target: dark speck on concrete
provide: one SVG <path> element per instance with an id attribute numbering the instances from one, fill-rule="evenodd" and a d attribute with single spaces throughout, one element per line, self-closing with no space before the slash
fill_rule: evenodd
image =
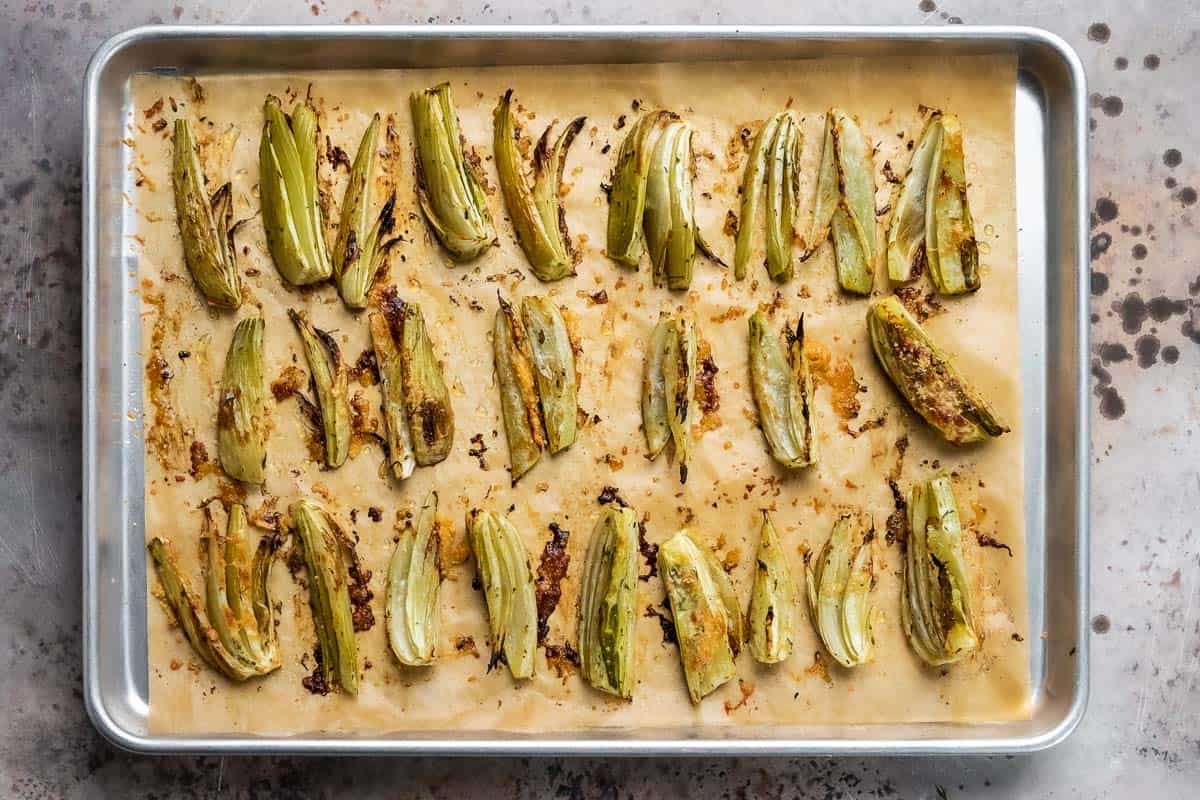
<path id="1" fill-rule="evenodd" d="M 1099 388 L 1097 392 L 1100 398 L 1100 412 L 1103 417 L 1110 420 L 1115 420 L 1120 418 L 1124 415 L 1126 407 L 1124 401 L 1121 397 L 1116 388 L 1110 385 Z"/>
<path id="2" fill-rule="evenodd" d="M 1112 307 L 1121 317 L 1123 330 L 1129 334 L 1138 333 L 1149 314 L 1148 308 L 1138 292 L 1129 293 L 1123 300 L 1114 301 Z"/>
<path id="3" fill-rule="evenodd" d="M 1178 194 L 1179 201 L 1185 206 L 1190 206 L 1196 203 L 1197 197 L 1197 193 L 1196 189 L 1190 186 L 1188 186 L 1181 189 Z"/>
<path id="4" fill-rule="evenodd" d="M 1125 345 L 1118 343 L 1102 343 L 1097 350 L 1103 364 L 1107 365 L 1113 363 L 1121 362 L 1132 358 Z"/>
<path id="5" fill-rule="evenodd" d="M 1139 367 L 1144 369 L 1153 366 L 1157 361 L 1160 349 L 1160 342 L 1157 337 L 1151 334 L 1147 334 L 1140 337 L 1136 340 L 1134 348 L 1137 355 L 1137 363 Z"/>
<path id="6" fill-rule="evenodd" d="M 937 6 L 933 0 L 921 0 L 918 6 L 919 10 L 925 13 L 931 13 L 937 10 Z"/>
<path id="7" fill-rule="evenodd" d="M 1161 352 L 1161 356 L 1164 363 L 1169 364 L 1175 364 L 1179 358 L 1179 351 L 1177 347 L 1172 345 L 1163 348 Z"/>
<path id="8" fill-rule="evenodd" d="M 1090 245 L 1090 256 L 1093 261 L 1097 260 L 1106 252 L 1112 243 L 1112 236 L 1104 231 L 1092 237 Z"/>
<path id="9" fill-rule="evenodd" d="M 1095 212 L 1100 221 L 1105 222 L 1110 222 L 1117 218 L 1119 211 L 1118 204 L 1108 197 L 1102 197 L 1097 200 L 1095 208 Z"/>
<path id="10" fill-rule="evenodd" d="M 34 187 L 34 180 L 31 176 L 9 186 L 6 191 L 9 197 L 15 204 L 19 204 L 23 199 L 31 193 Z"/>
<path id="11" fill-rule="evenodd" d="M 1108 25 L 1102 22 L 1098 22 L 1090 25 L 1087 32 L 1087 36 L 1089 40 L 1101 43 L 1107 43 L 1111 35 L 1111 31 Z"/>
<path id="12" fill-rule="evenodd" d="M 1127 69 L 1129 63 L 1127 58 L 1123 57 L 1117 57 L 1114 61 L 1114 66 L 1117 71 L 1122 71 Z"/>
<path id="13" fill-rule="evenodd" d="M 1172 189 L 1176 188 L 1177 184 L 1177 180 L 1173 177 L 1168 176 L 1164 181 L 1165 188 Z"/>
<path id="14" fill-rule="evenodd" d="M 1196 344 L 1200 344 L 1200 330 L 1197 329 L 1195 321 L 1191 317 L 1183 322 L 1181 329 L 1181 333 L 1191 341 Z"/>
<path id="15" fill-rule="evenodd" d="M 1172 148 L 1165 151 L 1162 158 L 1164 164 L 1170 168 L 1174 168 L 1180 165 L 1182 161 L 1182 154 L 1178 149 Z"/>
<path id="16" fill-rule="evenodd" d="M 1105 614 L 1100 614 L 1092 619 L 1092 629 L 1094 633 L 1102 635 L 1108 633 L 1111 628 L 1111 623 L 1109 618 Z"/>
<path id="17" fill-rule="evenodd" d="M 1187 313 L 1188 305 L 1187 300 L 1174 300 L 1163 295 L 1151 299 L 1146 305 L 1150 317 L 1157 322 L 1164 322 L 1172 316 Z"/>
<path id="18" fill-rule="evenodd" d="M 1137 260 L 1145 259 L 1147 255 L 1147 249 L 1144 244 L 1138 243 L 1133 246 L 1131 253 L 1133 258 Z"/>
<path id="19" fill-rule="evenodd" d="M 1113 95 L 1104 98 L 1101 103 L 1101 108 L 1106 116 L 1113 117 L 1119 116 L 1123 110 L 1123 102 L 1121 98 Z"/>
<path id="20" fill-rule="evenodd" d="M 1109 277 L 1103 273 L 1091 271 L 1091 294 L 1094 296 L 1101 296 L 1109 289 Z"/>
<path id="21" fill-rule="evenodd" d="M 1143 60 L 1143 65 L 1146 70 L 1157 70 L 1160 65 L 1160 59 L 1158 55 L 1154 54 L 1147 54 Z"/>

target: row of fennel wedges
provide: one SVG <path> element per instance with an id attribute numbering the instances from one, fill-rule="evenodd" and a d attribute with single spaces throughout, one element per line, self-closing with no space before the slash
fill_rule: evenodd
<path id="1" fill-rule="evenodd" d="M 841 508 L 824 548 L 804 555 L 804 595 L 799 591 L 778 533 L 764 510 L 748 611 L 720 561 L 695 532 L 683 528 L 658 547 L 657 564 L 669 604 L 688 693 L 695 704 L 736 675 L 736 659 L 746 643 L 753 658 L 764 665 L 782 662 L 792 656 L 802 596 L 812 625 L 828 656 L 843 669 L 861 668 L 875 657 L 875 534 L 870 518 L 855 508 Z M 281 657 L 268 583 L 277 536 L 266 536 L 251 550 L 245 510 L 237 503 L 228 507 L 226 532 L 220 534 L 207 505 L 201 539 L 203 595 L 191 590 L 168 544 L 156 537 L 149 546 L 167 605 L 201 661 L 235 682 L 267 675 L 281 667 Z M 929 666 L 949 665 L 974 653 L 981 644 L 969 564 L 950 477 L 941 473 L 912 486 L 900 603 L 901 624 L 916 655 Z M 637 638 L 639 518 L 619 496 L 611 496 L 594 527 L 583 564 L 575 618 L 578 664 L 583 681 L 600 691 L 631 700 L 638 680 Z M 504 662 L 515 680 L 529 679 L 536 673 L 539 618 L 531 560 L 517 529 L 504 514 L 476 508 L 467 513 L 466 528 L 484 599 L 494 663 Z M 317 503 L 304 498 L 291 505 L 285 525 L 295 533 L 307 567 L 309 598 L 320 657 L 320 688 L 357 695 L 360 669 L 346 555 L 354 548 L 332 515 Z M 385 613 L 388 642 L 399 664 L 427 668 L 436 662 L 441 641 L 441 542 L 451 533 L 449 520 L 439 515 L 436 491 L 400 535 L 388 568 Z"/>
<path id="2" fill-rule="evenodd" d="M 563 311 L 548 297 L 529 295 L 515 305 L 499 297 L 492 336 L 494 367 L 514 484 L 537 464 L 545 450 L 559 454 L 576 442 L 580 376 L 575 359 L 576 349 Z M 455 431 L 453 407 L 444 370 L 417 304 L 402 302 L 390 286 L 368 319 L 380 381 L 388 471 L 399 481 L 409 477 L 417 466 L 435 466 L 451 453 Z M 962 445 L 1006 432 L 987 404 L 895 296 L 887 296 L 869 305 L 868 329 L 878 361 L 906 401 L 947 441 Z M 818 461 L 813 379 L 804 342 L 803 321 L 780 337 L 773 330 L 767 313 L 760 309 L 750 315 L 747 352 L 751 389 L 767 452 L 783 467 L 800 470 Z M 699 336 L 694 318 L 689 313 L 662 317 L 650 333 L 645 354 L 641 398 L 642 426 L 649 459 L 656 459 L 672 443 L 681 484 L 687 481 L 687 468 L 695 437 Z M 261 486 L 266 480 L 270 424 L 264 360 L 265 319 L 248 316 L 235 326 L 217 396 L 218 461 L 225 473 L 241 482 Z M 289 310 L 309 368 L 312 400 L 296 389 L 297 400 L 309 410 L 308 420 L 320 432 L 326 468 L 337 469 L 349 458 L 351 429 L 348 370 L 334 336 L 312 325 L 301 311 Z"/>
<path id="3" fill-rule="evenodd" d="M 931 111 L 893 198 L 885 246 L 879 245 L 873 148 L 854 117 L 838 109 L 827 111 L 809 233 L 799 258 L 805 261 L 826 239 L 833 243 L 838 284 L 849 294 L 871 294 L 877 254 L 885 250 L 889 282 L 905 284 L 927 270 L 936 290 L 949 296 L 980 288 L 979 255 L 967 194 L 962 128 L 957 116 Z M 373 199 L 381 115 L 375 113 L 361 140 L 342 202 L 336 239 L 331 250 L 325 238 L 325 213 L 318 188 L 319 136 L 317 111 L 307 99 L 297 103 L 289 116 L 273 95 L 266 100 L 258 163 L 262 219 L 272 260 L 286 283 L 298 287 L 334 281 L 347 308 L 362 309 L 389 250 L 394 246 L 395 187 L 376 212 Z M 611 176 L 606 252 L 611 259 L 634 269 L 648 252 L 655 283 L 679 290 L 690 287 L 697 250 L 725 267 L 695 222 L 693 127 L 671 110 L 647 111 L 632 125 L 619 149 Z M 417 199 L 429 228 L 454 261 L 474 260 L 495 243 L 496 234 L 478 159 L 462 134 L 448 83 L 412 94 Z M 562 195 L 562 177 L 569 149 L 586 120 L 576 117 L 553 141 L 547 126 L 527 165 L 510 89 L 495 108 L 493 148 L 501 192 L 518 242 L 534 274 L 544 282 L 573 276 L 578 255 L 568 231 Z M 798 114 L 791 109 L 773 114 L 757 129 L 741 183 L 733 269 L 735 279 L 745 278 L 760 228 L 767 273 L 778 282 L 793 277 L 802 139 Z M 210 196 L 189 121 L 181 117 L 175 122 L 173 182 L 186 263 L 199 290 L 214 307 L 237 308 L 242 302 L 241 278 L 236 263 L 232 195 L 228 182 Z"/>

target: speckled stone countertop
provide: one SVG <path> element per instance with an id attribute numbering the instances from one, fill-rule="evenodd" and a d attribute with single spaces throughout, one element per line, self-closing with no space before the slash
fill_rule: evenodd
<path id="1" fill-rule="evenodd" d="M 0 628 L 5 676 L 0 686 L 0 794 L 11 797 L 532 797 L 857 797 L 956 798 L 1194 796 L 1200 781 L 1200 547 L 1194 518 L 1200 503 L 1200 479 L 1188 458 L 1200 420 L 1200 236 L 1196 227 L 1200 181 L 1200 9 L 1193 0 L 1056 2 L 1049 0 L 879 0 L 816 4 L 811 11 L 781 0 L 762 0 L 755 8 L 730 0 L 707 3 L 568 0 L 555 10 L 522 1 L 391 0 L 217 0 L 213 3 L 87 2 L 0 1 L 0 281 Z M 388 760 L 137 758 L 113 749 L 94 732 L 82 708 L 80 643 L 80 89 L 86 60 L 104 38 L 128 27 L 165 21 L 187 23 L 369 22 L 594 23 L 1030 24 L 1056 31 L 1077 48 L 1087 69 L 1092 102 L 1092 233 L 1093 666 L 1091 703 L 1085 720 L 1070 740 L 1048 752 L 1024 758 L 887 759 L 539 760 Z"/>

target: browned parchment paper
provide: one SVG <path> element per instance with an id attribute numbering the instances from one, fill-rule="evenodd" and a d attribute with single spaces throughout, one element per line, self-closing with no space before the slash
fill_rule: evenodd
<path id="1" fill-rule="evenodd" d="M 373 574 L 375 627 L 358 635 L 363 678 L 360 697 L 311 695 L 300 682 L 312 670 L 314 638 L 307 596 L 281 559 L 270 582 L 278 613 L 283 668 L 265 679 L 237 686 L 201 666 L 156 599 L 148 607 L 151 728 L 157 732 L 391 732 L 408 730 L 552 732 L 601 728 L 749 726 L 1022 718 L 1030 714 L 1025 583 L 1013 147 L 1014 61 L 1000 57 L 558 67 L 208 77 L 200 84 L 159 77 L 138 77 L 128 139 L 138 186 L 131 199 L 143 300 L 143 361 L 161 380 L 147 381 L 146 420 L 146 535 L 169 536 L 196 581 L 200 502 L 221 492 L 219 470 L 205 469 L 199 446 L 215 459 L 216 385 L 236 319 L 262 309 L 270 381 L 304 359 L 285 309 L 306 308 L 317 326 L 333 330 L 350 364 L 370 347 L 365 319 L 346 312 L 331 286 L 301 293 L 284 288 L 267 254 L 257 212 L 257 157 L 263 96 L 312 92 L 329 145 L 353 154 L 371 112 L 391 113 L 398 142 L 390 151 L 403 242 L 392 255 L 386 280 L 422 305 L 452 386 L 457 433 L 451 457 L 399 484 L 381 476 L 382 450 L 368 442 L 338 471 L 324 471 L 309 458 L 308 437 L 294 398 L 273 404 L 266 491 L 250 490 L 245 502 L 252 513 L 273 499 L 281 510 L 302 494 L 322 497 L 343 525 L 357 534 L 359 555 Z M 602 487 L 614 485 L 646 519 L 648 541 L 661 542 L 686 523 L 731 563 L 734 583 L 747 602 L 760 508 L 770 508 L 802 582 L 801 546 L 820 547 L 828 535 L 836 504 L 858 504 L 872 514 L 879 533 L 875 663 L 850 671 L 814 667 L 817 641 L 802 610 L 794 657 L 773 668 L 758 667 L 744 651 L 736 679 L 694 708 L 688 700 L 676 651 L 651 615 L 638 620 L 636 697 L 628 704 L 592 692 L 573 672 L 561 677 L 540 654 L 537 677 L 517 686 L 503 668 L 489 672 L 483 596 L 472 588 L 473 561 L 453 566 L 443 589 L 441 659 L 430 669 L 400 669 L 386 647 L 382 602 L 395 525 L 436 487 L 463 553 L 462 515 L 473 504 L 508 509 L 536 563 L 553 521 L 570 531 L 571 567 L 548 639 L 574 643 L 577 581 Z M 691 292 L 673 293 L 650 286 L 648 264 L 634 274 L 602 255 L 607 205 L 602 191 L 636 102 L 680 111 L 697 129 L 697 213 L 701 226 L 727 256 L 733 243 L 722 230 L 747 156 L 741 133 L 790 102 L 804 117 L 804 180 L 799 233 L 806 232 L 825 108 L 836 104 L 857 115 L 875 143 L 879 209 L 892 199 L 887 174 L 903 175 L 924 105 L 956 112 L 964 119 L 971 201 L 982 246 L 983 288 L 971 297 L 941 300 L 945 310 L 926 323 L 1014 429 L 1000 440 L 963 450 L 944 445 L 902 404 L 873 360 L 863 321 L 867 301 L 838 293 L 828 244 L 780 288 L 755 267 L 742 284 L 700 257 Z M 489 195 L 500 245 L 472 264 L 453 266 L 430 238 L 415 206 L 408 94 L 444 79 L 453 83 L 464 130 L 495 186 L 491 152 L 491 113 L 502 90 L 514 87 L 529 137 L 552 121 L 589 116 L 566 164 L 567 218 L 583 254 L 576 278 L 543 286 L 529 272 L 495 190 Z M 956 493 L 969 531 L 994 537 L 1012 550 L 972 546 L 987 642 L 977 658 L 945 670 L 925 670 L 906 645 L 898 613 L 901 548 L 883 536 L 894 505 L 889 476 L 902 491 L 937 468 L 956 470 Z M 511 489 L 489 338 L 497 294 L 550 293 L 573 313 L 582 344 L 580 404 L 592 418 L 570 451 L 544 460 Z M 777 329 L 803 314 L 816 354 L 829 354 L 818 392 L 821 464 L 790 476 L 771 463 L 755 421 L 746 365 L 746 315 L 759 303 L 772 305 Z M 237 218 L 250 218 L 237 237 L 248 300 L 238 313 L 208 311 L 186 274 L 174 218 L 168 124 L 178 114 L 199 122 L 209 175 L 231 169 Z M 645 460 L 638 399 L 644 342 L 660 310 L 691 308 L 718 368 L 719 409 L 705 416 L 685 487 L 666 458 Z M 661 608 L 663 589 L 657 577 L 639 584 L 639 609 Z M 326 161 L 321 168 L 336 211 L 347 172 Z M 358 385 L 375 424 L 380 426 L 376 385 Z M 219 142 L 231 125 L 242 134 L 226 159 Z"/>

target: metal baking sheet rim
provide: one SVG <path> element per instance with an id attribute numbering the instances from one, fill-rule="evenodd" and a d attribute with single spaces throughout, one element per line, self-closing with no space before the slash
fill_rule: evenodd
<path id="1" fill-rule="evenodd" d="M 1088 588 L 1089 572 L 1089 480 L 1087 234 L 1088 213 L 1086 78 L 1075 50 L 1056 35 L 1036 28 L 1009 26 L 892 27 L 768 26 L 385 26 L 363 27 L 319 26 L 159 26 L 138 28 L 115 35 L 99 47 L 89 63 L 84 85 L 83 188 L 83 531 L 83 674 L 85 706 L 96 729 L 115 746 L 140 753 L 413 755 L 665 755 L 1004 754 L 1036 752 L 1058 744 L 1073 732 L 1084 715 L 1088 698 L 1089 668 Z M 1062 372 L 1073 376 L 1066 398 L 1072 401 L 1066 442 L 1055 440 L 1073 472 L 1071 530 L 1073 550 L 1070 574 L 1075 608 L 1067 632 L 1073 634 L 1072 662 L 1075 667 L 1062 715 L 1044 729 L 1012 736 L 986 736 L 987 726 L 949 726 L 972 736 L 924 738 L 750 738 L 731 728 L 729 737 L 643 738 L 599 731 L 573 738 L 524 737 L 498 733 L 492 738 L 286 737 L 216 736 L 180 737 L 149 735 L 118 716 L 105 691 L 105 672 L 114 668 L 100 662 L 101 613 L 130 612 L 130 587 L 117 557 L 113 573 L 105 572 L 131 526 L 141 539 L 140 522 L 127 518 L 127 495 L 118 497 L 126 527 L 114 547 L 99 536 L 98 503 L 114 502 L 99 496 L 100 457 L 97 442 L 103 409 L 97 399 L 102 367 L 97 350 L 101 324 L 128 327 L 99 305 L 99 161 L 102 145 L 98 125 L 101 82 L 115 58 L 131 48 L 154 41 L 198 39 L 256 41 L 298 39 L 331 40 L 378 39 L 457 40 L 766 40 L 823 45 L 863 42 L 986 44 L 1037 50 L 1065 74 L 1066 130 L 1071 135 L 1065 168 L 1074 180 L 1059 232 L 1048 221 L 1046 233 L 1071 255 L 1060 262 L 1047 252 L 1047 266 L 1061 262 L 1065 274 L 1054 279 L 1069 291 L 1059 302 L 1072 312 L 1057 328 L 1072 338 Z M 146 667 L 130 663 L 128 648 L 117 657 L 127 687 L 133 685 L 133 670 Z M 101 602 L 101 590 L 120 591 L 119 610 Z M 126 393 L 117 412 L 127 414 L 135 400 Z M 125 441 L 120 446 L 142 454 L 140 441 Z M 123 363 L 121 370 L 140 369 L 140 364 Z"/>

